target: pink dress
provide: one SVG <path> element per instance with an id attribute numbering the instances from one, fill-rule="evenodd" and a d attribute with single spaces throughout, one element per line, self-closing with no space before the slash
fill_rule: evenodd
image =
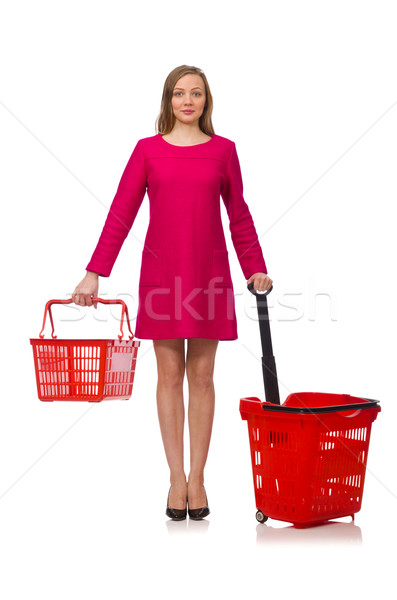
<path id="1" fill-rule="evenodd" d="M 139 287 L 139 298 L 135 336 L 142 339 L 203 338 L 223 340 L 238 339 L 233 286 L 225 237 L 221 217 L 220 196 L 225 204 L 230 223 L 231 238 L 245 279 L 257 272 L 268 273 L 252 217 L 243 196 L 243 184 L 235 142 L 214 133 L 209 141 L 191 146 L 176 146 L 164 140 L 160 133 L 138 141 L 125 168 L 96 248 L 86 269 L 105 277 L 109 276 L 124 241 L 133 223 L 147 191 L 150 204 L 150 219 L 142 253 Z"/>

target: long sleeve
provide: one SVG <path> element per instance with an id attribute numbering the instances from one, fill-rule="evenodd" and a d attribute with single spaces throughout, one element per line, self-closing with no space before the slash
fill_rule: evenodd
<path id="1" fill-rule="evenodd" d="M 229 217 L 230 223 L 230 230 L 233 244 L 242 270 L 246 279 L 249 279 L 255 272 L 262 272 L 267 274 L 267 270 L 256 230 L 248 207 L 243 195 L 243 184 L 240 165 L 234 141 L 232 150 L 229 158 L 225 176 L 222 182 L 221 189 L 221 195 Z"/>
<path id="2" fill-rule="evenodd" d="M 139 139 L 136 145 L 122 175 L 117 191 L 112 203 L 99 240 L 86 270 L 93 271 L 105 277 L 109 276 L 122 246 L 133 224 L 146 192 L 147 180 L 143 148 Z"/>

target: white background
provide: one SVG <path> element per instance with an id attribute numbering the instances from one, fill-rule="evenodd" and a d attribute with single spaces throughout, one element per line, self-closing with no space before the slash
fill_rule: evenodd
<path id="1" fill-rule="evenodd" d="M 4 599 L 27 597 L 92 599 L 141 597 L 200 598 L 224 594 L 286 598 L 301 592 L 308 598 L 360 597 L 395 589 L 394 560 L 397 502 L 396 460 L 395 305 L 395 230 L 397 113 L 395 3 L 383 1 L 178 2 L 28 1 L 2 2 L 0 20 L 0 114 L 2 314 L 0 434 L 0 588 Z M 219 343 L 215 370 L 216 412 L 205 483 L 212 515 L 202 523 L 169 521 L 164 514 L 169 481 L 156 413 L 156 364 L 151 340 L 142 340 L 132 398 L 128 402 L 76 403 L 38 401 L 29 338 L 38 336 L 47 299 L 68 297 L 84 274 L 124 168 L 138 139 L 154 134 L 163 85 L 168 72 L 180 64 L 196 65 L 205 71 L 214 97 L 214 131 L 236 142 L 244 180 L 244 194 L 254 220 L 274 288 L 268 299 L 282 401 L 290 392 L 319 391 L 352 394 L 381 400 L 382 411 L 373 425 L 362 509 L 355 520 L 301 532 L 280 521 L 256 522 L 247 428 L 239 413 L 239 399 L 245 396 L 264 397 L 260 360 L 261 352 L 254 297 L 249 293 L 231 241 L 226 211 L 222 209 L 235 289 L 239 340 Z M 127 299 L 134 327 L 141 251 L 150 213 L 147 196 L 109 279 L 100 278 L 100 295 Z M 55 317 L 59 337 L 116 337 L 118 310 L 103 307 L 83 313 L 72 307 L 56 307 Z"/>

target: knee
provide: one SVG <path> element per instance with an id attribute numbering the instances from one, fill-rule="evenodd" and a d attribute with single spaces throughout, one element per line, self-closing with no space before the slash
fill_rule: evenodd
<path id="1" fill-rule="evenodd" d="M 158 373 L 158 379 L 160 384 L 170 388 L 175 388 L 182 387 L 184 378 L 184 372 L 181 368 L 174 366 L 169 366 L 166 368 L 160 369 Z"/>
<path id="2" fill-rule="evenodd" d="M 204 389 L 210 388 L 213 384 L 213 372 L 212 367 L 205 365 L 188 368 L 186 372 L 188 380 L 189 385 L 193 385 L 194 387 L 198 387 Z"/>

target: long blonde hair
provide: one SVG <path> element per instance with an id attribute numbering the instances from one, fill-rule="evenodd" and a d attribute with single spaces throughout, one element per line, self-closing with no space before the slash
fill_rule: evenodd
<path id="1" fill-rule="evenodd" d="M 168 75 L 165 81 L 162 95 L 160 113 L 156 120 L 155 126 L 156 132 L 165 135 L 171 132 L 175 123 L 175 118 L 171 104 L 174 88 L 178 80 L 183 76 L 187 74 L 195 74 L 200 76 L 203 81 L 205 89 L 206 100 L 203 112 L 199 120 L 199 127 L 205 134 L 210 135 L 215 134 L 211 119 L 213 107 L 213 101 L 212 96 L 207 79 L 203 71 L 197 67 L 185 65 L 182 65 L 172 70 Z"/>

